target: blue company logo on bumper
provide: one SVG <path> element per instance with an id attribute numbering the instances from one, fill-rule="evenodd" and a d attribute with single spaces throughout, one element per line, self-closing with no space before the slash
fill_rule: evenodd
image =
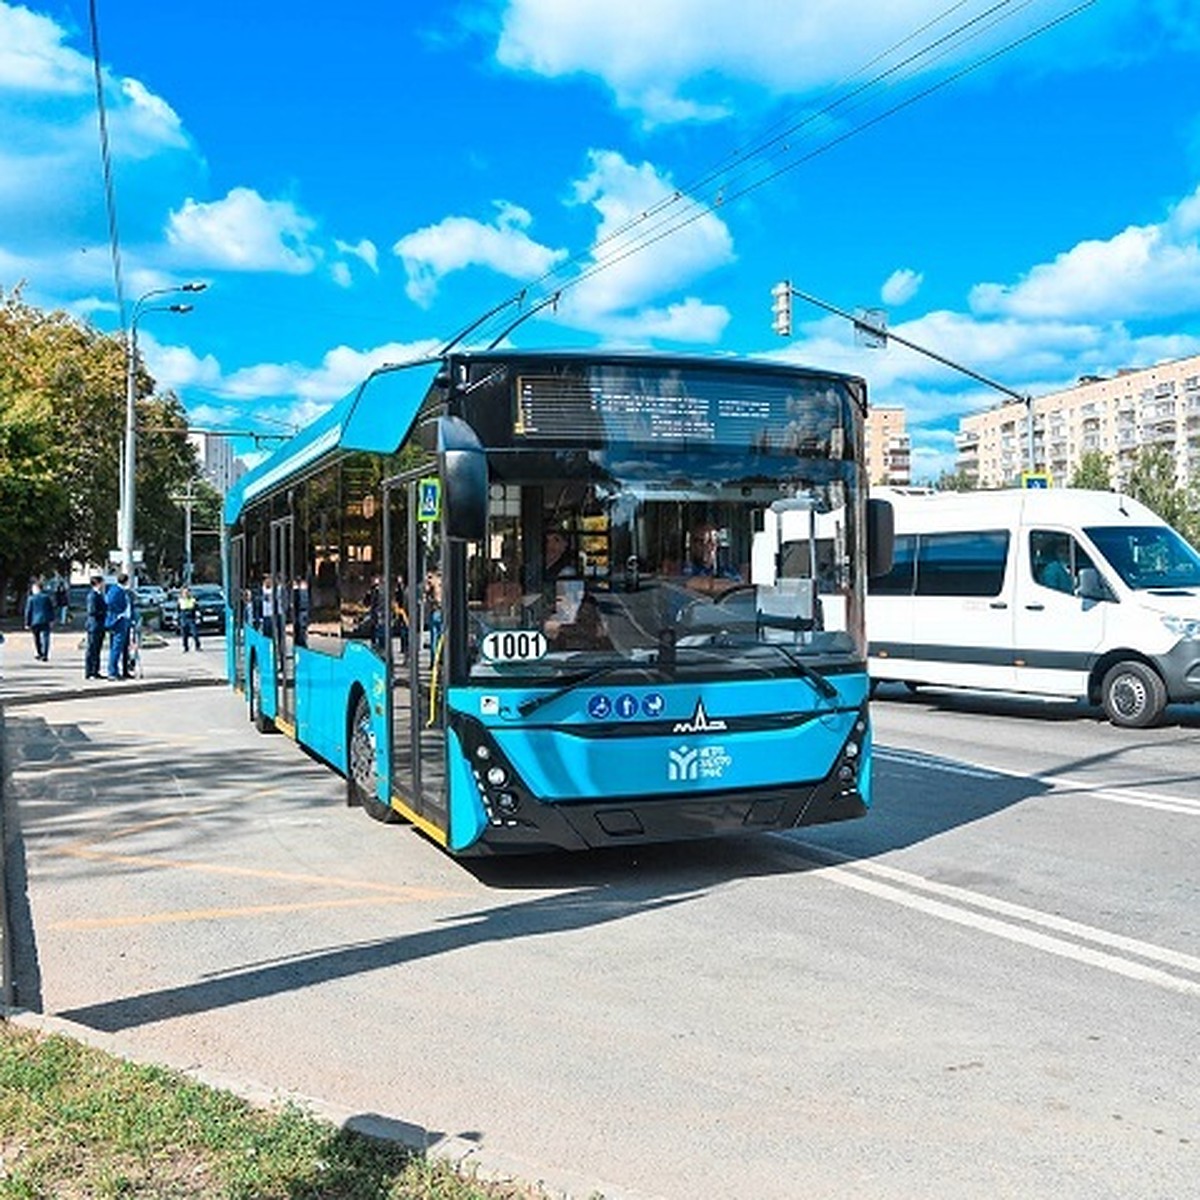
<path id="1" fill-rule="evenodd" d="M 667 751 L 667 774 L 669 782 L 684 782 L 720 780 L 734 761 L 723 745 L 708 745 L 696 747 L 683 744 Z M 699 699 L 691 718 L 686 721 L 677 722 L 672 729 L 676 733 L 699 733 L 723 731 L 728 730 L 725 720 L 709 718 L 704 708 L 703 700 Z"/>

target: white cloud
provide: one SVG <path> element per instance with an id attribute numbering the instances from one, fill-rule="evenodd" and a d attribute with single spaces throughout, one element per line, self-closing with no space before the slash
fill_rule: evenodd
<path id="1" fill-rule="evenodd" d="M 422 341 L 408 344 L 390 343 L 363 352 L 341 345 L 326 352 L 319 367 L 313 368 L 297 363 L 259 364 L 239 370 L 224 379 L 211 390 L 227 397 L 254 400 L 265 398 L 294 397 L 323 406 L 342 397 L 363 381 L 370 372 L 386 364 L 407 362 L 429 354 L 438 347 L 436 341 Z"/>
<path id="2" fill-rule="evenodd" d="M 589 174 L 574 185 L 575 202 L 592 206 L 600 218 L 582 282 L 568 291 L 561 309 L 564 320 L 623 337 L 631 322 L 644 324 L 644 336 L 710 342 L 719 337 L 730 317 L 726 309 L 689 297 L 666 308 L 638 309 L 669 293 L 692 284 L 705 273 L 735 261 L 732 236 L 722 220 L 678 191 L 670 179 L 646 162 L 634 166 L 616 152 L 591 150 Z M 630 253 L 638 243 L 678 224 L 671 235 L 655 242 L 653 254 Z"/>
<path id="3" fill-rule="evenodd" d="M 139 352 L 160 389 L 178 391 L 190 386 L 211 389 L 220 385 L 221 371 L 218 360 L 211 354 L 200 356 L 186 346 L 163 344 L 139 323 L 137 342 Z"/>
<path id="4" fill-rule="evenodd" d="M 1187 314 L 1200 309 L 1200 188 L 1173 207 L 1163 223 L 1130 227 L 1106 240 L 1087 240 L 1058 255 L 1052 262 L 1036 265 L 1015 284 L 983 283 L 974 288 L 969 299 L 973 311 L 983 315 L 1006 315 L 1029 319 L 1059 318 L 1067 315 L 1099 320 Z"/>
<path id="5" fill-rule="evenodd" d="M 903 305 L 912 299 L 918 292 L 924 279 L 922 274 L 908 268 L 901 268 L 892 273 L 881 288 L 881 300 L 888 305 Z"/>
<path id="6" fill-rule="evenodd" d="M 378 274 L 378 253 L 375 244 L 368 239 L 363 238 L 356 245 L 336 238 L 334 245 L 337 251 L 349 257 L 354 257 L 359 259 L 369 267 L 373 273 Z"/>
<path id="7" fill-rule="evenodd" d="M 416 303 L 426 307 L 434 300 L 440 280 L 452 272 L 472 266 L 482 266 L 523 283 L 538 278 L 567 256 L 566 250 L 548 248 L 536 242 L 524 231 L 532 225 L 532 216 L 527 210 L 508 202 L 496 201 L 497 215 L 495 222 L 489 225 L 470 217 L 452 216 L 400 238 L 393 246 L 393 253 L 402 259 L 408 278 L 406 293 Z"/>
<path id="8" fill-rule="evenodd" d="M 69 33 L 52 18 L 0 0 L 0 248 L 26 256 L 34 266 L 28 276 L 44 284 L 53 272 L 66 272 L 55 284 L 87 283 L 87 263 L 62 253 L 63 245 L 92 245 L 106 232 L 98 154 L 95 85 L 91 58 L 67 46 Z M 176 112 L 138 79 L 117 79 L 105 68 L 102 73 L 111 157 L 122 200 L 122 233 L 130 248 L 148 234 L 159 238 L 162 215 L 170 201 L 163 195 L 176 196 L 197 178 L 203 166 Z"/>
<path id="9" fill-rule="evenodd" d="M 775 0 L 601 0 L 507 0 L 495 54 L 503 66 L 556 79 L 578 74 L 596 76 L 611 90 L 620 106 L 637 110 L 651 123 L 725 116 L 735 104 L 730 88 L 745 84 L 776 95 L 811 92 L 860 76 L 863 64 L 871 61 L 873 74 L 912 56 L 917 44 L 910 39 L 913 29 L 925 29 L 920 45 L 939 41 L 939 56 L 929 63 L 909 63 L 902 73 L 910 78 L 926 65 L 944 71 L 971 60 L 1035 27 L 1041 11 L 1015 5 L 990 33 L 977 23 L 973 39 L 960 44 L 945 36 L 969 16 L 938 0 L 898 0 L 860 5 L 851 21 L 844 0 L 808 0 L 803 4 L 782 4 Z M 897 46 L 889 60 L 879 61 L 880 47 Z"/>
<path id="10" fill-rule="evenodd" d="M 0 2 L 0 88 L 50 94 L 76 95 L 87 90 L 90 63 L 83 55 L 62 45 L 65 32 L 50 18 L 33 12 L 26 8 Z"/>
<path id="11" fill-rule="evenodd" d="M 166 231 L 168 240 L 180 260 L 195 266 L 241 271 L 276 271 L 291 274 L 305 274 L 313 270 L 323 253 L 308 240 L 316 228 L 316 221 L 303 213 L 289 201 L 264 199 L 254 189 L 239 187 L 231 190 L 223 200 L 207 203 L 188 198 L 180 209 L 170 214 Z"/>

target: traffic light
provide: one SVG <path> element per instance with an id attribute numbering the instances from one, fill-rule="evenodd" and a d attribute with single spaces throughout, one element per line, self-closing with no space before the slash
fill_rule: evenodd
<path id="1" fill-rule="evenodd" d="M 773 330 L 782 337 L 790 337 L 792 333 L 792 290 L 790 282 L 786 280 L 778 283 L 772 289 Z"/>

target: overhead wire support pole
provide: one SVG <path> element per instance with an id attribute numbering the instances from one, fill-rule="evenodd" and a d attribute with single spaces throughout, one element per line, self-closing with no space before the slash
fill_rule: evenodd
<path id="1" fill-rule="evenodd" d="M 845 311 L 819 298 L 804 292 L 785 281 L 789 294 L 824 310 L 850 321 L 855 327 L 879 339 L 885 346 L 889 339 L 963 374 L 1022 403 L 1026 410 L 1027 432 L 1027 462 L 1029 470 L 1036 470 L 1033 437 L 1032 394 L 1021 393 L 975 370 L 860 317 Z"/>

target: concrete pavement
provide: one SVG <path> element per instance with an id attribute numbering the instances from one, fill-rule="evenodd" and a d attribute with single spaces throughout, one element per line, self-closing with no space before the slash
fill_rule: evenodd
<path id="1" fill-rule="evenodd" d="M 226 680 L 224 637 L 206 638 L 202 650 L 184 653 L 178 636 L 148 630 L 143 634 L 142 676 L 127 680 L 85 680 L 83 670 L 85 640 L 82 629 L 53 627 L 48 663 L 36 660 L 31 632 L 10 626 L 0 629 L 0 768 L 0 1008 L 11 1003 L 11 971 L 7 895 L 4 871 L 7 842 L 5 792 L 8 764 L 5 742 L 5 711 L 19 706 L 130 691 L 147 691 L 224 684 Z"/>
<path id="2" fill-rule="evenodd" d="M 179 636 L 148 630 L 143 634 L 142 677 L 129 680 L 85 680 L 83 676 L 84 631 L 56 627 L 52 630 L 49 662 L 37 661 L 30 631 L 12 628 L 0 630 L 5 640 L 0 647 L 0 705 L 11 706 L 135 689 L 146 690 L 223 683 L 226 679 L 224 637 L 206 637 L 202 650 L 184 653 Z M 106 661 L 107 647 L 102 658 L 102 670 Z"/>

